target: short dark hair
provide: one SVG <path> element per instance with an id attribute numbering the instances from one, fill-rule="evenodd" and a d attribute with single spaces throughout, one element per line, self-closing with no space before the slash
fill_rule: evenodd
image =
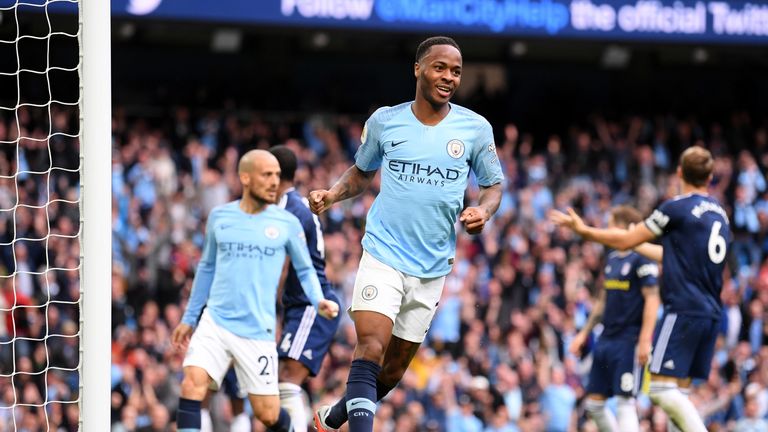
<path id="1" fill-rule="evenodd" d="M 681 154 L 679 163 L 682 173 L 683 180 L 689 184 L 698 187 L 702 187 L 707 185 L 712 174 L 714 165 L 714 161 L 710 151 L 700 146 L 691 146 Z"/>
<path id="2" fill-rule="evenodd" d="M 622 205 L 611 208 L 610 214 L 613 219 L 614 224 L 621 227 L 627 228 L 631 224 L 635 224 L 640 223 L 643 219 L 642 215 L 639 211 L 634 208 L 625 205 Z"/>
<path id="3" fill-rule="evenodd" d="M 415 62 L 418 63 L 426 56 L 432 46 L 439 45 L 449 45 L 455 47 L 461 54 L 461 50 L 458 44 L 452 38 L 445 36 L 434 36 L 428 38 L 419 44 L 416 53 Z"/>
<path id="4" fill-rule="evenodd" d="M 297 167 L 297 158 L 293 151 L 284 145 L 277 145 L 269 149 L 269 152 L 278 160 L 281 170 L 280 179 L 282 180 L 293 181 Z"/>

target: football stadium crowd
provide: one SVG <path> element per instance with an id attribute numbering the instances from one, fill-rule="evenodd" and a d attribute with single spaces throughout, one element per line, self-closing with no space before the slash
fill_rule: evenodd
<path id="1" fill-rule="evenodd" d="M 603 267 L 604 248 L 583 242 L 565 230 L 556 229 L 545 219 L 548 209 L 574 206 L 593 225 L 604 226 L 611 206 L 628 203 L 647 215 L 659 202 L 677 194 L 675 171 L 678 154 L 689 145 L 702 144 L 717 158 L 711 193 L 727 206 L 734 238 L 722 295 L 725 310 L 710 379 L 696 383 L 691 398 L 711 430 L 768 430 L 768 282 L 768 183 L 768 120 L 736 112 L 718 122 L 702 122 L 693 117 L 669 115 L 628 115 L 613 119 L 596 113 L 572 125 L 566 132 L 537 139 L 513 123 L 494 124 L 497 150 L 506 176 L 501 208 L 480 236 L 470 236 L 459 229 L 456 259 L 428 337 L 399 386 L 378 407 L 375 430 L 385 432 L 434 431 L 487 432 L 596 430 L 581 407 L 591 359 L 587 349 L 581 357 L 567 353 L 568 345 L 589 314 Z M 240 196 L 236 162 L 246 150 L 285 143 L 298 155 L 297 187 L 303 194 L 332 185 L 350 164 L 360 140 L 364 118 L 332 114 L 293 116 L 292 120 L 236 109 L 199 111 L 177 106 L 165 116 L 145 118 L 116 107 L 113 114 L 112 169 L 112 419 L 114 431 L 171 431 L 178 398 L 183 354 L 170 346 L 170 332 L 179 323 L 201 251 L 206 215 L 216 206 Z M 0 430 L 46 430 L 77 431 L 77 404 L 54 402 L 77 400 L 77 343 L 79 283 L 78 190 L 76 142 L 58 134 L 49 140 L 25 140 L 0 150 L 0 225 L 1 247 L 0 308 Z M 339 204 L 321 217 L 325 232 L 327 274 L 348 306 L 359 258 L 366 213 L 376 195 L 377 181 L 360 198 Z M 356 337 L 351 321 L 346 316 L 320 374 L 306 386 L 314 404 L 334 402 L 342 395 Z M 0 141 L 47 137 L 47 117 L 20 109 L 19 117 L 0 120 Z M 638 399 L 642 431 L 665 431 L 667 418 L 642 395 Z M 226 397 L 218 394 L 210 404 L 215 426 L 224 431 L 232 415 Z M 72 132 L 78 119 L 64 111 L 53 111 L 52 132 Z M 476 199 L 476 186 L 466 194 L 470 202 Z"/>

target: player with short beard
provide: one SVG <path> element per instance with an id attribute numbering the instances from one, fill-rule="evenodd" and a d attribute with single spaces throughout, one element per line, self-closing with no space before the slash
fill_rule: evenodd
<path id="1" fill-rule="evenodd" d="M 423 340 L 436 310 L 447 275 L 452 269 L 456 244 L 455 224 L 458 219 L 469 233 L 478 234 L 498 208 L 501 197 L 502 170 L 496 154 L 492 129 L 486 119 L 470 110 L 449 102 L 461 82 L 462 54 L 455 41 L 447 37 L 430 37 L 418 46 L 414 68 L 416 87 L 415 100 L 391 107 L 381 107 L 367 120 L 354 164 L 330 190 L 318 190 L 310 193 L 309 200 L 312 211 L 319 214 L 337 202 L 357 196 L 367 188 L 377 171 L 381 169 L 381 190 L 367 215 L 366 230 L 362 243 L 364 249 L 355 283 L 350 313 L 355 323 L 357 343 L 348 379 L 345 397 L 332 407 L 322 407 L 315 415 L 315 427 L 321 431 L 332 431 L 349 419 L 350 432 L 368 432 L 372 430 L 377 401 L 397 385 Z M 470 172 L 474 172 L 480 190 L 478 205 L 462 209 Z"/>
<path id="2" fill-rule="evenodd" d="M 201 425 L 201 403 L 212 382 L 219 386 L 232 362 L 241 389 L 248 393 L 254 415 L 272 431 L 289 432 L 293 430 L 289 414 L 280 407 L 277 371 L 277 353 L 275 339 L 277 290 L 286 256 L 290 257 L 306 294 L 321 316 L 333 318 L 339 313 L 336 302 L 325 300 L 308 252 L 302 228 L 296 217 L 274 205 L 278 190 L 280 167 L 276 158 L 265 150 L 252 150 L 244 155 L 239 162 L 239 175 L 243 188 L 242 198 L 212 209 L 207 221 L 204 246 L 187 306 L 181 322 L 172 334 L 172 342 L 177 349 L 187 347 L 177 420 L 177 431 L 182 432 L 199 432 Z"/>

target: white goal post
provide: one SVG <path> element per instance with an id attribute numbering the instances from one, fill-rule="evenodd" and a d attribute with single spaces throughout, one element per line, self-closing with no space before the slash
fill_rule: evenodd
<path id="1" fill-rule="evenodd" d="M 81 105 L 80 113 L 81 133 L 81 285 L 80 398 L 80 430 L 86 432 L 110 431 L 111 310 L 111 81 L 111 57 L 110 0 L 80 0 L 79 26 L 80 32 L 80 83 Z"/>
<path id="2" fill-rule="evenodd" d="M 95 432 L 110 431 L 111 399 L 111 109 L 110 0 L 0 0 L 0 101 L 0 395 L 0 431 L 34 430 L 55 431 L 63 427 Z"/>

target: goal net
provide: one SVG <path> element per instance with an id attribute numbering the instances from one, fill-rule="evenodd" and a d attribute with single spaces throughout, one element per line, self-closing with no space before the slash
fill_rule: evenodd
<path id="1" fill-rule="evenodd" d="M 106 301 L 100 301 L 106 322 L 90 322 L 86 304 L 104 294 L 91 295 L 97 288 L 89 286 L 85 253 L 88 249 L 86 240 L 89 225 L 96 225 L 96 220 L 87 218 L 89 182 L 85 174 L 90 162 L 86 161 L 88 140 L 84 88 L 84 25 L 83 6 L 95 0 L 0 0 L 0 171 L 0 430 L 96 430 L 84 426 L 89 411 L 87 386 L 97 381 L 85 374 L 89 366 L 108 383 L 109 298 L 108 279 L 97 290 L 107 290 Z M 106 326 L 106 339 L 99 347 L 88 334 L 89 326 Z M 100 163 L 109 166 L 109 136 L 99 144 L 108 148 Z M 100 182 L 107 187 L 103 198 L 109 206 L 109 172 Z M 107 400 L 103 414 L 93 410 L 93 416 L 109 419 Z M 108 218 L 97 222 L 109 227 Z M 109 231 L 102 241 L 109 245 Z M 106 109 L 108 122 L 109 104 L 107 95 Z"/>

